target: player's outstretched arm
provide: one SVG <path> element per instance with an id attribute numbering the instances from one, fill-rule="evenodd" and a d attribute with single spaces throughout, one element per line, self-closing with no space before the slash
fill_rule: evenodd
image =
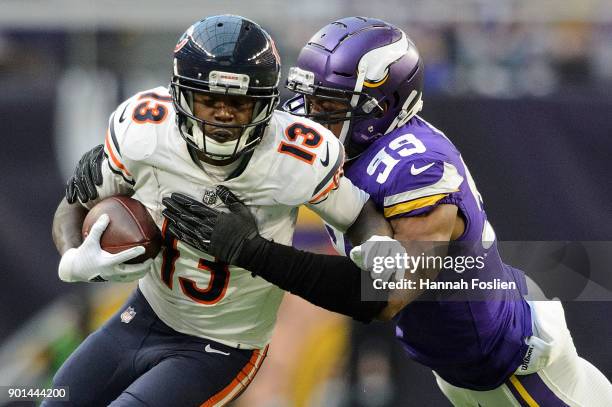
<path id="1" fill-rule="evenodd" d="M 354 247 L 366 241 L 374 235 L 381 236 L 393 236 L 393 230 L 391 226 L 376 208 L 372 200 L 368 200 L 365 204 L 357 218 L 347 231 L 346 234 Z"/>
<path id="2" fill-rule="evenodd" d="M 398 242 L 402 242 L 409 253 L 427 253 L 442 258 L 448 253 L 449 243 L 463 234 L 465 226 L 463 219 L 458 213 L 458 207 L 449 203 L 438 206 L 426 214 L 412 217 L 401 217 L 390 221 L 394 231 L 393 238 Z M 407 290 L 393 290 L 388 299 L 388 303 L 383 312 L 382 318 L 386 320 L 391 319 L 408 304 L 420 296 L 424 290 L 420 289 L 411 289 Z M 434 267 L 426 268 L 422 266 L 404 275 L 404 278 L 415 281 L 416 285 L 419 286 L 419 280 L 424 279 L 435 280 L 440 270 Z M 350 255 L 353 259 L 353 251 Z"/>
<path id="3" fill-rule="evenodd" d="M 297 295 L 318 306 L 365 322 L 378 318 L 388 301 L 361 301 L 361 280 L 364 273 L 349 258 L 338 256 L 322 255 L 301 251 L 292 247 L 268 241 L 259 235 L 255 221 L 247 207 L 234 196 L 227 188 L 219 186 L 216 192 L 230 209 L 231 213 L 220 212 L 182 194 L 175 194 L 163 200 L 166 209 L 162 212 L 169 222 L 166 232 L 178 239 L 225 262 L 242 267 L 285 290 Z"/>

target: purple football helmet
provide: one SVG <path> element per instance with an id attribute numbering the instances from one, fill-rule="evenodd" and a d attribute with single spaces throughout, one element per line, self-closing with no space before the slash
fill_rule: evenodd
<path id="1" fill-rule="evenodd" d="M 322 124 L 344 122 L 339 139 L 344 143 L 349 159 L 356 157 L 378 138 L 403 125 L 422 108 L 423 63 L 415 46 L 402 30 L 381 20 L 361 17 L 349 17 L 334 22 L 324 27 L 311 38 L 299 54 L 297 66 L 290 69 L 286 88 L 299 94 L 285 103 L 284 109 L 298 115 L 308 117 Z M 344 102 L 347 108 L 331 112 L 317 113 L 309 112 L 307 96 Z"/>

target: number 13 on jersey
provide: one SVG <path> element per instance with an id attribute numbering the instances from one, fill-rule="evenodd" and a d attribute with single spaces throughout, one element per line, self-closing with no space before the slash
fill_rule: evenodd
<path id="1" fill-rule="evenodd" d="M 182 293 L 192 300 L 201 304 L 212 305 L 220 301 L 225 295 L 229 281 L 230 274 L 229 269 L 227 264 L 212 261 L 200 258 L 197 265 L 198 269 L 209 272 L 210 278 L 206 288 L 200 288 L 194 280 L 182 276 L 178 276 L 178 280 Z M 180 256 L 180 251 L 178 248 L 178 240 L 171 237 L 165 232 L 167 223 L 164 219 L 163 230 L 164 243 L 163 254 L 161 269 L 161 278 L 165 285 L 172 291 L 174 283 L 175 264 Z"/>

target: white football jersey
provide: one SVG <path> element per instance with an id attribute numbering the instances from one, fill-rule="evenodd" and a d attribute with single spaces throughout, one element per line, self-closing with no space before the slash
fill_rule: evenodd
<path id="1" fill-rule="evenodd" d="M 105 142 L 106 162 L 103 166 L 104 183 L 98 190 L 100 198 L 85 205 L 90 208 L 101 199 L 118 194 L 130 194 L 145 205 L 160 229 L 164 230 L 162 198 L 178 191 L 199 200 L 216 198 L 211 193 L 217 185 L 225 185 L 248 205 L 256 219 L 261 236 L 291 246 L 299 205 L 306 204 L 331 225 L 344 232 L 353 222 L 369 197 L 341 174 L 344 157 L 343 146 L 331 132 L 315 122 L 279 111 L 275 111 L 261 141 L 254 151 L 245 169 L 236 177 L 223 182 L 194 162 L 177 127 L 171 97 L 166 88 L 159 87 L 135 95 L 120 105 L 111 116 Z M 244 348 L 261 348 L 268 343 L 284 291 L 241 268 L 215 262 L 214 258 L 164 234 L 165 246 L 155 260 L 151 270 L 138 284 L 149 303 L 161 320 L 179 332 L 212 339 L 230 346 Z M 216 199 L 216 207 L 226 210 L 220 200 Z"/>

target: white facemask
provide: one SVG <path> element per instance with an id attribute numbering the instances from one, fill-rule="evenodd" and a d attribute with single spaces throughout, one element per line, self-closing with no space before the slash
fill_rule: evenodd
<path id="1" fill-rule="evenodd" d="M 206 151 L 212 160 L 224 160 L 235 152 L 236 154 L 244 149 L 251 134 L 254 130 L 255 126 L 248 127 L 243 130 L 242 134 L 238 139 L 224 142 L 217 141 L 210 137 L 205 137 L 200 127 L 199 123 L 188 117 L 182 131 L 186 134 L 190 135 L 195 143 L 201 151 Z M 185 97 L 181 97 L 181 105 L 189 114 L 193 114 L 191 108 L 187 102 Z M 261 120 L 265 117 L 266 113 L 265 109 L 264 108 L 252 121 L 256 121 Z M 254 106 L 254 111 L 259 110 L 262 102 L 256 102 Z M 238 147 L 236 148 L 237 143 Z"/>

